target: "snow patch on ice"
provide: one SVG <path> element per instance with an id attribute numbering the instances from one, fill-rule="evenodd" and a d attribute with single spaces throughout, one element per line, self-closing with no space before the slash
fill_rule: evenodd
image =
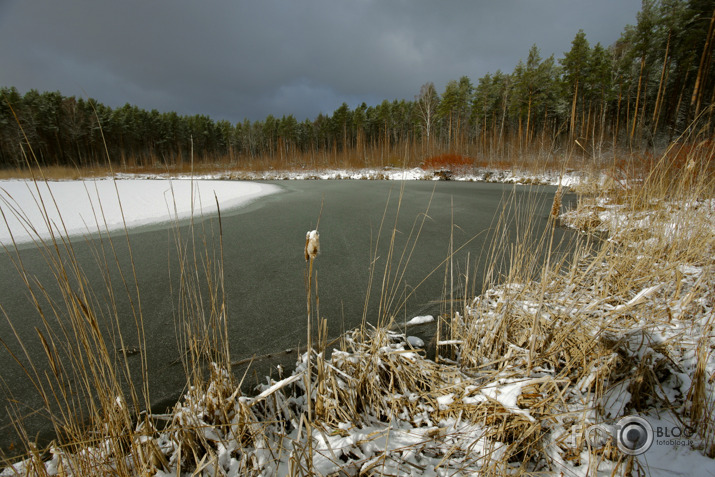
<path id="1" fill-rule="evenodd" d="M 132 227 L 185 219 L 189 217 L 215 213 L 217 200 L 222 210 L 243 206 L 261 197 L 278 192 L 280 188 L 274 185 L 241 181 L 195 180 L 184 179 L 164 180 L 149 179 L 136 180 L 120 180 L 102 179 L 42 182 L 35 183 L 22 180 L 0 180 L 0 207 L 9 223 L 0 223 L 0 243 L 10 246 L 13 238 L 18 244 L 37 240 L 37 234 L 44 240 L 53 235 L 79 235 L 118 230 L 125 226 Z"/>
<path id="2" fill-rule="evenodd" d="M 431 315 L 427 315 L 423 316 L 416 316 L 411 319 L 407 322 L 407 325 L 417 325 L 432 322 L 434 321 L 434 317 Z"/>
<path id="3" fill-rule="evenodd" d="M 407 336 L 407 341 L 411 347 L 416 348 L 420 348 L 424 346 L 424 341 L 418 337 L 414 336 Z"/>

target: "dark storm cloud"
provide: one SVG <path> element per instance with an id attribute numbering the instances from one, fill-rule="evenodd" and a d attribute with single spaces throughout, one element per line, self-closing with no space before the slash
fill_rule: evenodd
<path id="1" fill-rule="evenodd" d="M 466 75 L 476 82 L 482 75 L 499 69 L 509 73 L 534 43 L 540 48 L 542 57 L 562 55 L 579 29 L 584 29 L 590 42 L 608 45 L 617 39 L 626 24 L 634 22 L 641 0 L 586 0 L 412 1 L 329 0 L 240 2 L 225 0 L 167 0 L 107 2 L 91 0 L 21 0 L 0 2 L 0 84 L 20 89 L 59 90 L 65 95 L 91 96 L 113 107 L 129 102 L 143 108 L 191 114 L 207 114 L 216 119 L 236 121 L 292 114 L 299 120 L 315 117 L 319 112 L 330 113 L 344 101 L 353 107 L 364 101 L 371 105 L 384 99 L 412 99 L 422 84 L 432 80 L 441 92 L 448 81 Z"/>

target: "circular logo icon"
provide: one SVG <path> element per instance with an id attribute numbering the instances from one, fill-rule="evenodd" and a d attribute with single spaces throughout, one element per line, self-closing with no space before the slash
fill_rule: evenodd
<path id="1" fill-rule="evenodd" d="M 644 453 L 652 446 L 654 437 L 653 429 L 646 419 L 637 416 L 628 416 L 619 420 L 616 427 L 617 431 L 616 438 L 617 445 L 620 451 L 628 455 L 639 455 Z"/>
<path id="2" fill-rule="evenodd" d="M 587 442 L 592 449 L 599 449 L 605 447 L 606 445 L 613 435 L 612 427 L 604 424 L 595 424 L 586 429 L 585 436 Z"/>

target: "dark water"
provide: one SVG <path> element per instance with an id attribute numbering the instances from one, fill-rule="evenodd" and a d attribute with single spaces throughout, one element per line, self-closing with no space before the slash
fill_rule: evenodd
<path id="1" fill-rule="evenodd" d="M 454 255 L 455 298 L 480 292 L 483 268 L 492 238 L 491 232 L 508 199 L 519 204 L 520 221 L 529 221 L 539 229 L 546 227 L 555 188 L 455 182 L 405 182 L 398 182 L 364 181 L 276 181 L 284 190 L 240 209 L 222 211 L 223 263 L 228 320 L 228 335 L 232 359 L 237 362 L 257 356 L 250 366 L 238 365 L 233 371 L 242 376 L 247 369 L 246 389 L 273 372 L 277 364 L 290 367 L 300 346 L 306 344 L 305 233 L 319 225 L 321 253 L 315 261 L 321 316 L 327 320 L 330 338 L 361 324 L 364 315 L 370 323 L 378 322 L 380 294 L 394 228 L 394 250 L 388 284 L 398 271 L 402 278 L 389 287 L 395 304 L 409 295 L 403 308 L 391 308 L 398 323 L 423 314 L 437 315 L 446 309 L 445 259 L 449 256 L 450 240 L 459 252 Z M 114 312 L 107 304 L 114 301 L 127 350 L 142 347 L 131 306 L 141 306 L 146 342 L 150 394 L 153 409 L 160 412 L 174 403 L 184 390 L 187 379 L 181 364 L 175 317 L 179 308 L 177 244 L 188 245 L 192 236 L 186 224 L 178 229 L 150 227 L 130 231 L 131 258 L 126 239 L 120 234 L 113 236 L 114 255 L 108 240 L 73 238 L 73 261 L 65 251 L 60 254 L 67 263 L 79 263 L 95 295 L 95 304 L 106 319 Z M 17 332 L 40 375 L 49 369 L 36 329 L 44 330 L 44 324 L 14 266 L 20 259 L 35 290 L 45 287 L 61 317 L 65 312 L 44 252 L 27 247 L 18 253 L 0 253 L 0 304 L 7 318 L 0 319 L 0 370 L 5 391 L 3 410 L 11 404 L 23 415 L 29 432 L 44 441 L 51 436 L 47 419 L 40 411 L 41 401 L 26 374 L 28 361 L 15 336 Z M 195 221 L 193 235 L 200 251 L 209 249 L 211 259 L 219 259 L 218 220 L 213 217 Z M 0 446 L 9 455 L 17 451 L 15 432 L 6 411 L 0 417 Z M 49 301 L 39 299 L 50 327 L 57 324 Z M 140 354 L 131 354 L 128 359 L 133 376 L 140 376 Z M 370 302 L 366 305 L 371 260 L 376 259 Z M 409 332 L 429 341 L 431 327 L 416 327 Z M 569 236 L 570 232 L 556 228 L 555 243 Z M 459 290 L 465 275 L 470 275 L 469 290 Z M 139 296 L 132 278 L 132 262 L 136 272 Z M 121 268 L 129 285 L 123 286 Z M 499 240 L 514 240 L 513 234 Z M 116 291 L 110 300 L 108 288 Z"/>

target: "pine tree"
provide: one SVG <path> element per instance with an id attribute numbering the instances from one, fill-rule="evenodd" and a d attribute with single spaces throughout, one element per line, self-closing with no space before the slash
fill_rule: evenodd
<path id="1" fill-rule="evenodd" d="M 564 58 L 559 61 L 564 70 L 563 77 L 566 89 L 570 94 L 571 98 L 571 107 L 569 131 L 571 139 L 574 139 L 576 132 L 577 110 L 577 104 L 583 83 L 588 74 L 590 47 L 583 30 L 579 30 L 574 39 L 570 51 L 564 54 Z"/>

